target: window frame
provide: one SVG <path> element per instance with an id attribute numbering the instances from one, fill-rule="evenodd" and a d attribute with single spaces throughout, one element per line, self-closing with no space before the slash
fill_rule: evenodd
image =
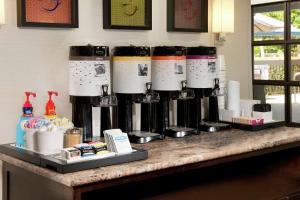
<path id="1" fill-rule="evenodd" d="M 256 4 L 251 6 L 251 34 L 252 70 L 252 85 L 261 85 L 265 86 L 266 85 L 283 86 L 285 90 L 285 121 L 287 126 L 296 127 L 300 127 L 300 123 L 292 122 L 292 112 L 291 107 L 292 109 L 291 88 L 294 86 L 300 86 L 300 81 L 294 81 L 290 79 L 291 60 L 290 47 L 292 45 L 300 45 L 300 39 L 291 39 L 291 33 L 290 29 L 291 25 L 290 16 L 290 7 L 291 8 L 290 4 L 293 2 L 300 2 L 300 0 L 287 0 L 283 1 L 275 2 L 260 4 Z M 254 20 L 255 8 L 259 7 L 275 5 L 279 5 L 283 5 L 284 17 L 284 25 L 285 23 L 284 29 L 285 31 L 283 40 L 277 40 L 255 41 L 254 38 Z M 254 72 L 254 65 L 255 61 L 254 54 L 254 46 L 266 46 L 268 45 L 282 45 L 284 48 L 284 80 L 259 80 L 255 79 Z M 254 94 L 254 88 L 253 90 L 253 96 Z"/>

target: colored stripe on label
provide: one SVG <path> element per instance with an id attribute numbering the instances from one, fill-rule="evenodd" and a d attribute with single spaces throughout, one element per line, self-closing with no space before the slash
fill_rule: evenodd
<path id="1" fill-rule="evenodd" d="M 152 60 L 186 60 L 186 56 L 154 56 L 153 55 Z"/>
<path id="2" fill-rule="evenodd" d="M 217 57 L 215 56 L 199 56 L 195 55 L 193 56 L 187 56 L 187 59 L 217 59 Z"/>
<path id="3" fill-rule="evenodd" d="M 113 61 L 151 61 L 151 57 L 147 57 L 131 56 L 114 56 L 113 59 Z"/>

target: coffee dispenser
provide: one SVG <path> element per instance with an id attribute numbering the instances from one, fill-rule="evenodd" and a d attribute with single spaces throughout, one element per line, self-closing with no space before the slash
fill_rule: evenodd
<path id="1" fill-rule="evenodd" d="M 117 47 L 114 49 L 113 64 L 113 90 L 118 99 L 118 127 L 124 132 L 128 133 L 131 142 L 138 143 L 144 143 L 152 141 L 152 140 L 161 139 L 161 135 L 156 133 L 155 134 L 156 128 L 154 117 L 155 117 L 155 104 L 160 101 L 159 95 L 152 90 L 151 77 L 151 66 L 150 47 L 124 46 L 122 47 Z M 134 117 L 136 118 L 135 122 L 140 122 L 140 126 L 139 130 L 135 130 L 133 122 Z M 141 109 L 140 116 L 137 111 L 137 107 Z"/>
<path id="2" fill-rule="evenodd" d="M 100 137 L 103 130 L 110 129 L 116 127 L 113 110 L 111 107 L 117 106 L 117 100 L 115 96 L 110 95 L 111 85 L 111 80 L 109 51 L 109 47 L 105 46 L 93 46 L 90 45 L 86 46 L 73 46 L 70 48 L 69 77 L 69 89 L 70 101 L 72 104 L 72 119 L 75 126 L 83 129 L 83 141 L 88 142 L 92 141 L 94 137 Z"/>
<path id="3" fill-rule="evenodd" d="M 204 47 L 201 46 L 197 47 L 191 47 L 187 48 L 187 87 L 194 90 L 195 94 L 195 99 L 191 100 L 189 105 L 189 109 L 194 109 L 196 112 L 189 112 L 188 122 L 189 126 L 201 131 L 213 132 L 229 128 L 231 127 L 227 124 L 219 123 L 218 102 L 218 96 L 223 94 L 220 94 L 219 80 L 217 76 L 216 61 L 217 63 L 217 51 L 216 47 Z M 205 111 L 207 115 L 207 120 L 203 120 Z M 208 97 L 208 106 L 203 103 Z"/>
<path id="4" fill-rule="evenodd" d="M 157 106 L 157 117 L 156 119 L 159 132 L 165 135 L 172 137 L 183 137 L 187 135 L 193 134 L 197 132 L 197 130 L 188 127 L 188 123 L 187 125 L 189 115 L 188 104 L 189 100 L 194 98 L 194 92 L 186 87 L 186 48 L 178 46 L 162 46 L 153 48 L 152 65 L 152 76 L 153 90 L 159 93 L 161 100 Z M 173 116 L 174 120 L 170 117 Z"/>

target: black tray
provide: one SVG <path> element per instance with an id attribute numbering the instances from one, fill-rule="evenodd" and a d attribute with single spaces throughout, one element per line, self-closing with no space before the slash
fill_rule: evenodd
<path id="1" fill-rule="evenodd" d="M 0 153 L 2 153 L 21 160 L 55 171 L 62 174 L 69 173 L 101 167 L 119 164 L 130 162 L 147 159 L 148 157 L 148 150 L 142 150 L 134 149 L 137 150 L 129 154 L 118 155 L 111 157 L 103 158 L 95 160 L 90 160 L 81 162 L 71 163 L 67 163 L 52 156 L 47 156 L 43 155 L 24 149 L 18 148 L 9 143 L 4 145 L 0 145 Z"/>
<path id="2" fill-rule="evenodd" d="M 275 122 L 268 123 L 261 125 L 249 125 L 234 123 L 227 122 L 223 122 L 221 123 L 226 123 L 231 124 L 231 127 L 235 129 L 245 130 L 248 131 L 252 131 L 254 132 L 268 129 L 281 127 L 285 126 L 285 122 L 283 121 L 273 121 Z"/>

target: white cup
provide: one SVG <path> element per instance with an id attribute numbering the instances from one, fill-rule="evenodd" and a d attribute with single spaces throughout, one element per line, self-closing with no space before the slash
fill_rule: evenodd
<path id="1" fill-rule="evenodd" d="M 60 153 L 63 148 L 63 146 L 64 134 L 65 130 L 59 129 L 60 130 L 50 132 L 48 131 L 38 131 L 36 134 L 37 143 L 35 151 L 45 155 L 56 154 Z"/>
<path id="2" fill-rule="evenodd" d="M 28 150 L 33 151 L 35 149 L 36 143 L 36 137 L 37 129 L 30 129 L 26 128 L 25 131 L 26 132 L 25 137 L 25 148 Z"/>

